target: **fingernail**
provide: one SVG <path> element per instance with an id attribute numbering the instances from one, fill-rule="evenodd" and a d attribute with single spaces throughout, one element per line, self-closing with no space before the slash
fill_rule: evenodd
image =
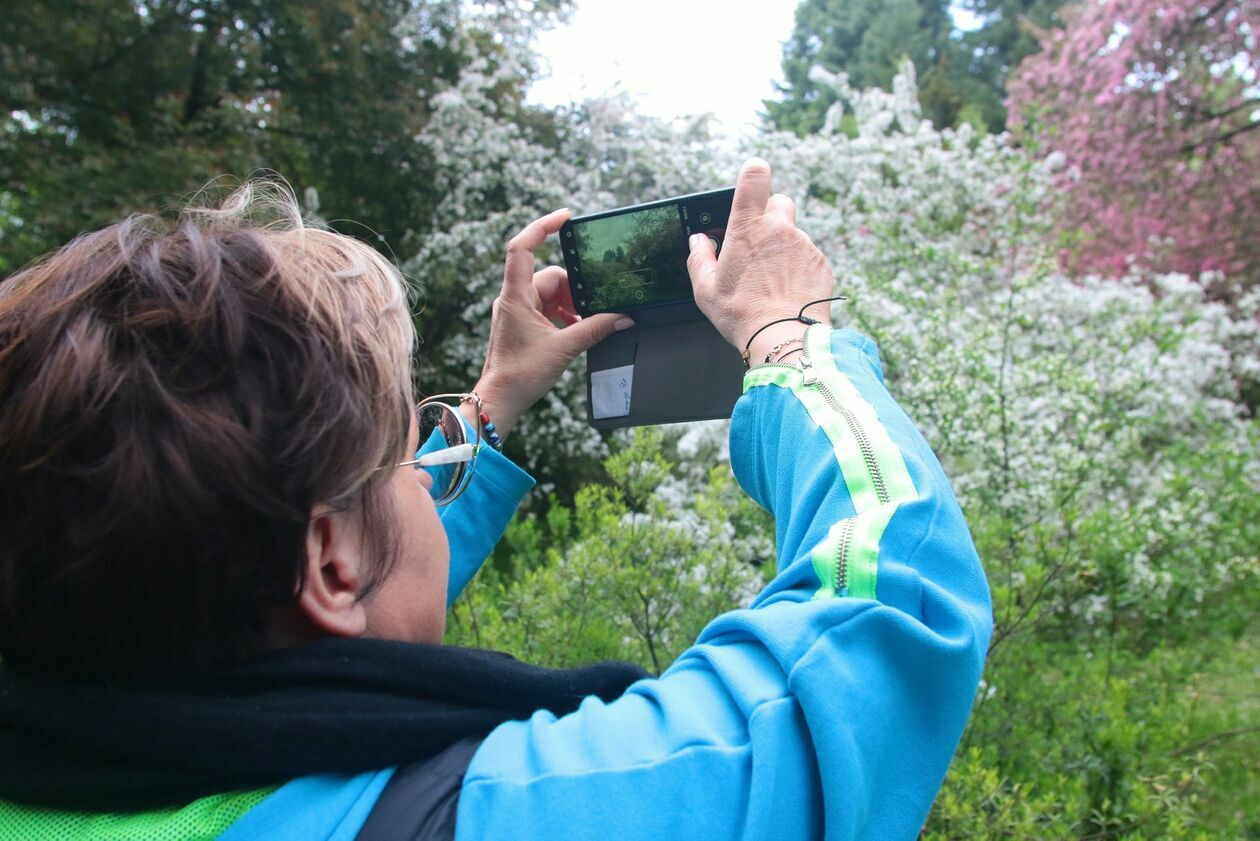
<path id="1" fill-rule="evenodd" d="M 693 234 L 689 239 L 689 247 L 692 252 L 696 251 L 701 245 L 705 238 L 705 235 L 701 234 Z"/>
<path id="2" fill-rule="evenodd" d="M 553 214 L 564 213 L 570 213 L 571 211 L 569 207 L 563 207 L 553 211 Z"/>
<path id="3" fill-rule="evenodd" d="M 629 317 L 621 317 L 614 324 L 615 331 L 623 331 L 634 326 L 635 322 Z"/>

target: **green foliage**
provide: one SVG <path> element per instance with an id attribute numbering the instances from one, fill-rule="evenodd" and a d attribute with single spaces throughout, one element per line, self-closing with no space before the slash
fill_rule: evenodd
<path id="1" fill-rule="evenodd" d="M 665 453 L 669 443 L 658 429 L 639 429 L 626 445 L 604 462 L 611 484 L 589 486 L 578 492 L 572 509 L 554 503 L 545 516 L 532 515 L 512 524 L 505 541 L 514 550 L 509 566 L 486 569 L 451 610 L 448 622 L 448 642 L 506 650 L 523 659 L 548 665 L 566 665 L 608 658 L 629 659 L 659 674 L 693 641 L 709 619 L 750 600 L 762 583 L 761 564 L 773 568 L 771 526 L 768 517 L 735 486 L 727 465 L 712 467 L 694 492 L 686 492 Z"/>
<path id="2" fill-rule="evenodd" d="M 1060 643 L 1028 643 L 991 660 L 970 728 L 927 825 L 926 838 L 1237 838 L 1256 831 L 1257 795 L 1246 782 L 1256 772 L 1255 749 L 1260 719 L 1254 700 L 1246 702 L 1254 676 L 1254 640 L 1212 635 L 1191 643 L 1165 646 L 1141 656 L 1118 647 L 1082 648 Z"/>
<path id="3" fill-rule="evenodd" d="M 1054 529 L 1037 522 L 1021 527 L 1017 513 L 996 508 L 976 511 L 969 518 L 989 574 L 994 599 L 995 633 L 976 710 L 929 826 L 929 838 L 1238 838 L 1259 831 L 1260 798 L 1254 788 L 1260 734 L 1260 698 L 1254 690 L 1257 673 L 1255 617 L 1260 614 L 1258 539 L 1260 507 L 1246 453 L 1218 446 L 1195 449 L 1147 438 L 1139 446 L 1163 448 L 1170 481 L 1155 499 L 1135 505 L 1117 488 L 1106 505 L 1086 514 L 1081 500 L 1069 505 Z"/>
<path id="4" fill-rule="evenodd" d="M 9 244 L 22 237 L 24 233 L 22 229 L 22 220 L 18 212 L 17 200 L 12 193 L 5 191 L 0 191 L 0 276 L 16 267 L 9 265 L 4 256 Z"/>
<path id="5" fill-rule="evenodd" d="M 995 762 L 979 748 L 970 748 L 956 757 L 944 786 L 938 795 L 930 821 L 923 834 L 924 841 L 944 841 L 948 839 L 973 839 L 977 841 L 996 841 L 1000 839 L 1060 838 L 1073 837 L 1072 824 L 1065 801 L 1074 801 L 1079 798 L 1079 783 L 1073 778 L 1065 775 L 1057 777 L 1045 787 L 1051 791 L 1030 790 L 1024 783 L 1013 781 L 1001 773 Z"/>
<path id="6" fill-rule="evenodd" d="M 409 231 L 427 231 L 437 199 L 433 158 L 413 139 L 429 123 L 432 95 L 457 80 L 461 69 L 478 58 L 493 62 L 506 46 L 468 22 L 464 5 L 457 2 L 322 0 L 297 4 L 260 0 L 38 0 L 0 18 L 0 180 L 21 212 L 21 236 L 0 236 L 0 270 L 12 270 L 87 228 L 116 220 L 126 213 L 182 205 L 182 199 L 225 173 L 242 176 L 260 167 L 280 171 L 302 192 L 315 186 L 325 218 L 355 221 L 345 231 L 357 236 L 373 231 L 397 250 Z M 520 76 L 494 93 L 505 110 L 518 107 L 526 78 Z"/>

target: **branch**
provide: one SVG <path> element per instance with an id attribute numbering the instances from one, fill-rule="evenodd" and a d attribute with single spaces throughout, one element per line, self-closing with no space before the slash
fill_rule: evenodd
<path id="1" fill-rule="evenodd" d="M 652 626 L 650 614 L 651 606 L 650 600 L 642 589 L 636 588 L 637 593 L 643 607 L 643 619 L 644 623 L 643 632 L 644 641 L 647 645 L 656 675 L 660 676 L 661 670 L 658 657 L 653 639 Z"/>
<path id="2" fill-rule="evenodd" d="M 1197 107 L 1193 108 L 1195 115 L 1203 120 L 1207 121 L 1225 118 L 1240 111 L 1256 108 L 1260 108 L 1260 101 L 1249 99 L 1244 99 L 1243 101 L 1231 107 L 1219 112 L 1210 112 Z"/>
<path id="3" fill-rule="evenodd" d="M 1247 727 L 1218 733 L 1196 742 L 1173 751 L 1168 755 L 1176 757 L 1186 754 L 1217 741 L 1257 732 L 1260 732 L 1260 726 L 1256 727 Z"/>
<path id="4" fill-rule="evenodd" d="M 1206 10 L 1194 19 L 1194 24 L 1196 25 L 1214 17 L 1233 0 L 1219 0 L 1216 5 Z"/>
<path id="5" fill-rule="evenodd" d="M 1216 16 L 1228 5 L 1235 0 L 1218 0 L 1216 5 L 1188 20 L 1183 19 L 1170 30 L 1170 35 L 1184 37 L 1192 30 L 1202 25 L 1212 18 Z"/>
<path id="6" fill-rule="evenodd" d="M 1000 627 L 995 626 L 986 655 L 990 656 L 1000 643 L 1014 636 L 1016 632 L 1024 623 L 1041 600 L 1049 584 L 1053 582 L 1067 565 L 1067 557 L 1065 552 L 1064 557 L 1044 578 L 1020 614 L 1013 622 L 1009 622 Z"/>
<path id="7" fill-rule="evenodd" d="M 1181 154 L 1188 154 L 1205 145 L 1218 145 L 1226 143 L 1235 137 L 1244 133 L 1250 131 L 1260 128 L 1260 121 L 1256 121 L 1245 124 L 1214 138 L 1210 138 L 1183 145 L 1179 150 Z"/>
<path id="8" fill-rule="evenodd" d="M 107 71 L 120 60 L 134 52 L 137 47 L 156 36 L 163 35 L 171 31 L 173 27 L 182 21 L 183 17 L 179 10 L 178 4 L 171 4 L 169 13 L 161 16 L 154 14 L 149 24 L 138 37 L 118 47 L 109 55 L 104 58 L 100 57 L 99 40 L 91 61 L 85 72 L 84 81 Z"/>

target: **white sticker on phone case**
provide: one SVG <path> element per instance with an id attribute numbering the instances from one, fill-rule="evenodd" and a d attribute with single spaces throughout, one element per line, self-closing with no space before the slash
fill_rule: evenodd
<path id="1" fill-rule="evenodd" d="M 628 416 L 630 412 L 634 365 L 620 367 L 591 372 L 592 415 L 595 420 Z"/>

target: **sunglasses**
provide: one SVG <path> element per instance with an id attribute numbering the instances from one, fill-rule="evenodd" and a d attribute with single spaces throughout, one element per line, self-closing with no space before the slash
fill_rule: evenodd
<path id="1" fill-rule="evenodd" d="M 474 393 L 436 395 L 418 403 L 416 410 L 420 446 L 413 459 L 397 463 L 397 467 L 411 466 L 428 473 L 433 481 L 430 493 L 436 505 L 446 505 L 458 497 L 467 487 L 471 479 L 476 457 L 480 449 L 483 433 L 481 419 L 481 401 Z M 458 405 L 471 401 L 475 407 L 476 421 L 472 423 L 474 435 L 470 442 L 466 430 L 466 420 L 459 414 Z"/>

